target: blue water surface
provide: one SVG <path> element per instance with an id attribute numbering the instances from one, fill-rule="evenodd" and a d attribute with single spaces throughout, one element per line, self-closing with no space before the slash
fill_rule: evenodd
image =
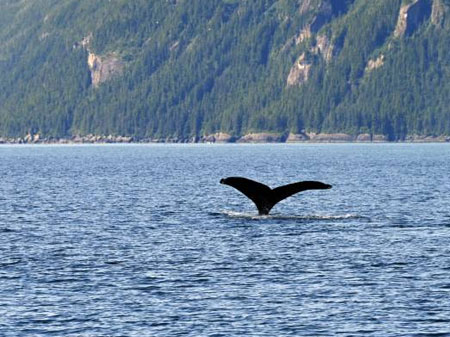
<path id="1" fill-rule="evenodd" d="M 318 144 L 298 145 L 276 144 L 272 145 L 130 145 L 0 146 L 0 336 L 384 336 L 450 336 L 450 144 Z M 300 180 L 318 180 L 334 185 L 331 190 L 305 191 L 276 205 L 270 216 L 258 216 L 255 206 L 244 196 L 230 187 L 219 184 L 220 179 L 229 176 L 246 176 L 274 187 Z"/>

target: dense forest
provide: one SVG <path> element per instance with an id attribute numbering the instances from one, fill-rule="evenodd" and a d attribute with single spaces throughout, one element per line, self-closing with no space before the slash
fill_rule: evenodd
<path id="1" fill-rule="evenodd" d="M 221 132 L 237 138 L 249 133 L 268 132 L 283 134 L 332 133 L 382 135 L 388 140 L 404 140 L 409 136 L 450 136 L 450 0 L 132 0 L 0 0 L 0 138 L 14 138 L 37 134 L 41 138 L 59 138 L 88 135 L 128 136 L 137 139 L 196 139 Z"/>

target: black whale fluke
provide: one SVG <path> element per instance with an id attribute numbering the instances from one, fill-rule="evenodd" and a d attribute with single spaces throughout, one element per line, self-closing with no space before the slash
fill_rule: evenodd
<path id="1" fill-rule="evenodd" d="M 254 202 L 258 209 L 260 215 L 267 215 L 273 207 L 276 204 L 292 195 L 306 190 L 319 189 L 329 189 L 333 186 L 317 181 L 302 181 L 282 186 L 272 189 L 268 186 L 258 182 L 242 177 L 228 177 L 220 180 L 220 184 L 225 184 L 234 187 Z"/>

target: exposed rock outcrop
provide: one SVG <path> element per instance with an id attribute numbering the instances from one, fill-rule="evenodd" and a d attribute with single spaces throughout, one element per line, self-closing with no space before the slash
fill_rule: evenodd
<path id="1" fill-rule="evenodd" d="M 401 6 L 397 23 L 394 33 L 394 37 L 408 36 L 412 35 L 416 31 L 420 24 L 430 17 L 431 13 L 431 0 L 413 0 L 411 3 Z"/>
<path id="2" fill-rule="evenodd" d="M 372 142 L 385 142 L 389 141 L 388 137 L 386 135 L 378 134 L 374 134 L 376 135 L 372 135 Z"/>
<path id="3" fill-rule="evenodd" d="M 133 139 L 132 137 L 124 136 L 119 136 L 121 135 L 116 136 L 110 135 L 106 136 L 102 135 L 95 135 L 89 134 L 91 135 L 81 136 L 75 136 L 71 138 L 71 142 L 76 143 L 129 143 L 134 140 Z"/>
<path id="4" fill-rule="evenodd" d="M 325 133 L 307 133 L 308 138 L 309 137 L 310 141 L 317 142 L 353 142 L 355 139 L 355 137 L 351 135 L 343 133 L 335 133 L 331 134 Z"/>
<path id="5" fill-rule="evenodd" d="M 283 137 L 282 134 L 274 133 L 249 133 L 237 140 L 238 143 L 262 143 L 279 142 L 283 141 Z"/>
<path id="6" fill-rule="evenodd" d="M 74 49 L 81 48 L 85 48 L 88 52 L 88 57 L 87 61 L 91 75 L 91 79 L 93 87 L 98 87 L 101 83 L 111 79 L 114 75 L 122 73 L 124 66 L 124 62 L 120 59 L 116 53 L 112 53 L 105 55 L 97 55 L 91 50 L 90 46 L 93 36 L 91 32 L 79 42 L 75 43 L 73 46 Z"/>
<path id="7" fill-rule="evenodd" d="M 316 35 L 322 27 L 332 19 L 335 9 L 337 13 L 341 11 L 342 4 L 339 5 L 339 1 L 323 0 L 318 4 L 317 13 L 312 20 L 310 24 L 306 25 L 294 39 L 296 45 L 310 39 L 315 35 L 315 44 L 309 48 L 308 52 L 321 57 L 328 63 L 331 61 L 336 52 L 334 46 L 331 42 L 330 38 L 325 34 Z M 299 57 L 291 69 L 287 79 L 287 86 L 301 85 L 308 81 L 310 72 L 313 63 L 307 58 L 306 53 L 302 53 Z M 305 0 L 300 7 L 300 13 L 303 13 L 314 10 L 312 1 L 308 0 Z"/>
<path id="8" fill-rule="evenodd" d="M 363 133 L 365 134 L 360 134 L 356 137 L 355 141 L 358 142 L 386 142 L 388 141 L 388 137 L 384 135 L 375 134 Z"/>
<path id="9" fill-rule="evenodd" d="M 56 138 L 48 137 L 50 138 L 41 137 L 40 134 L 34 134 L 28 133 L 25 137 L 13 138 L 0 138 L 0 143 L 21 144 L 70 144 L 93 143 L 129 143 L 135 140 L 131 137 L 126 136 L 100 135 L 86 135 L 82 136 L 76 135 L 71 137 L 63 138 Z"/>
<path id="10" fill-rule="evenodd" d="M 318 33 L 321 28 L 327 23 L 331 20 L 333 12 L 333 8 L 330 0 L 324 0 L 319 3 L 317 8 L 316 13 L 311 22 L 302 29 L 300 33 L 296 36 L 295 41 L 296 45 L 297 45 L 309 38 L 314 34 Z M 311 0 L 305 0 L 302 4 L 300 8 L 300 13 L 303 14 L 309 11 L 313 11 L 315 7 L 311 4 Z"/>
<path id="11" fill-rule="evenodd" d="M 407 21 L 408 11 L 412 4 L 406 4 L 408 5 L 403 5 L 400 9 L 396 27 L 394 32 L 394 36 L 397 37 L 404 35 L 407 25 Z"/>
<path id="12" fill-rule="evenodd" d="M 302 29 L 301 31 L 295 38 L 295 44 L 297 45 L 310 38 L 311 38 L 312 34 L 311 33 L 310 27 L 309 25 Z"/>
<path id="13" fill-rule="evenodd" d="M 288 143 L 304 142 L 309 140 L 309 138 L 305 133 L 293 134 L 295 133 L 290 133 L 287 138 L 286 141 Z"/>
<path id="14" fill-rule="evenodd" d="M 367 66 L 366 65 L 365 72 L 367 73 L 375 69 L 382 67 L 384 64 L 385 57 L 382 53 L 379 57 L 374 60 L 369 60 Z"/>
<path id="15" fill-rule="evenodd" d="M 227 133 L 221 132 L 220 132 L 202 137 L 200 141 L 202 142 L 215 143 L 226 143 L 235 141 L 235 138 L 229 134 Z"/>
<path id="16" fill-rule="evenodd" d="M 356 141 L 359 142 L 371 142 L 372 140 L 372 135 L 368 133 L 363 133 L 365 134 L 360 134 L 356 137 Z"/>
<path id="17" fill-rule="evenodd" d="M 445 142 L 450 142 L 450 137 L 446 136 L 432 136 L 414 135 L 408 135 L 405 140 L 407 142 L 422 143 L 426 143 Z"/>
<path id="18" fill-rule="evenodd" d="M 88 65 L 91 72 L 91 77 L 92 83 L 94 87 L 98 87 L 99 84 L 108 80 L 114 75 L 119 74 L 123 71 L 123 63 L 115 54 L 111 54 L 104 56 L 95 55 L 94 53 L 89 53 L 88 58 Z"/>
<path id="19" fill-rule="evenodd" d="M 330 134 L 326 133 L 307 133 L 310 142 L 327 142 L 331 143 L 352 142 L 388 142 L 388 137 L 384 135 L 372 134 L 367 133 L 356 135 L 352 135 L 344 133 L 334 133 Z"/>
<path id="20" fill-rule="evenodd" d="M 333 51 L 334 47 L 331 42 L 329 38 L 325 35 L 318 35 L 316 39 L 316 44 L 315 46 L 311 51 L 316 54 L 322 56 L 327 63 L 330 62 L 333 56 Z"/>
<path id="21" fill-rule="evenodd" d="M 228 143 L 236 141 L 237 139 L 225 133 L 217 133 L 218 138 L 207 138 L 211 136 L 184 138 L 173 137 L 161 138 L 135 138 L 127 136 L 114 135 L 95 135 L 91 134 L 81 136 L 77 135 L 64 138 L 42 137 L 38 134 L 32 134 L 30 133 L 25 136 L 16 138 L 0 137 L 0 144 L 75 144 L 132 143 L 202 143 L 210 141 L 219 143 L 223 142 Z M 238 143 L 270 143 L 279 142 L 294 143 L 298 142 L 317 143 L 342 143 L 353 142 L 362 143 L 369 142 L 376 143 L 389 142 L 388 136 L 379 134 L 371 134 L 367 133 L 356 135 L 351 135 L 343 133 L 328 134 L 326 133 L 305 133 L 295 134 L 291 133 L 287 138 L 284 134 L 276 133 L 250 133 L 238 139 Z M 409 135 L 402 142 L 421 143 L 425 143 L 450 142 L 450 136 L 443 135 L 439 136 Z"/>
<path id="22" fill-rule="evenodd" d="M 306 53 L 302 53 L 292 67 L 289 73 L 287 80 L 287 86 L 301 85 L 308 81 L 312 65 L 314 64 L 309 60 Z M 334 48 L 329 38 L 325 35 L 318 35 L 316 38 L 316 43 L 314 47 L 310 48 L 309 52 L 313 54 L 321 57 L 328 63 L 332 60 L 333 56 Z M 300 39 L 306 38 L 310 38 L 310 31 L 306 29 L 303 33 L 304 35 L 298 37 L 296 43 Z"/>
<path id="23" fill-rule="evenodd" d="M 291 69 L 287 79 L 287 86 L 301 85 L 307 81 L 308 80 L 312 64 L 312 63 L 308 62 L 307 58 L 305 53 L 303 53 L 297 60 L 293 67 Z"/>
<path id="24" fill-rule="evenodd" d="M 431 21 L 434 25 L 438 26 L 442 26 L 444 22 L 446 9 L 444 4 L 442 0 L 434 0 L 432 6 Z"/>

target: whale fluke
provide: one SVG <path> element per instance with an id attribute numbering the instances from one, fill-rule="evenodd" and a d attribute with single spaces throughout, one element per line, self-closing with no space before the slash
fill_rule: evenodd
<path id="1" fill-rule="evenodd" d="M 276 204 L 292 195 L 306 190 L 319 189 L 329 189 L 333 186 L 316 181 L 302 181 L 282 186 L 272 189 L 268 186 L 258 182 L 242 177 L 229 177 L 220 180 L 220 183 L 234 187 L 254 202 L 259 211 L 259 215 L 267 215 L 273 207 Z"/>

